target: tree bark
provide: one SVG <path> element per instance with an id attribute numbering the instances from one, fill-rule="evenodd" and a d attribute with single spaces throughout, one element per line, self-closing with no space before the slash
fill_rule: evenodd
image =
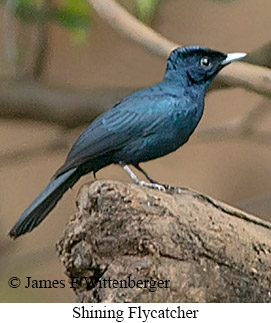
<path id="1" fill-rule="evenodd" d="M 167 187 L 166 192 L 134 185 L 111 181 L 96 181 L 82 187 L 77 200 L 77 211 L 67 225 L 64 236 L 57 244 L 58 255 L 70 280 L 76 277 L 88 277 L 88 281 L 83 280 L 73 285 L 79 302 L 271 302 L 271 224 L 200 193 L 185 188 Z M 120 288 L 120 281 L 128 280 L 137 282 L 148 280 L 169 281 L 167 287 L 162 283 L 151 290 L 139 284 L 139 288 Z M 112 288 L 114 279 L 119 288 Z M 100 286 L 101 282 L 107 283 L 106 288 Z M 107 282 L 110 278 L 112 283 L 110 289 Z"/>

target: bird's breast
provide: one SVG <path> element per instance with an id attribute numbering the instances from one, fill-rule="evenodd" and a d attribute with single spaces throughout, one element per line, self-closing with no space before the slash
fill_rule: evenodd
<path id="1" fill-rule="evenodd" d="M 195 129 L 203 113 L 198 109 L 190 109 L 186 111 L 176 111 L 168 115 L 168 117 L 163 119 L 160 122 L 159 132 L 156 127 L 156 131 L 151 133 L 138 140 L 138 145 L 136 145 L 139 149 L 133 151 L 133 157 L 138 161 L 145 161 L 157 158 L 168 154 L 176 150 L 181 146 L 187 142 L 190 136 Z"/>
<path id="2" fill-rule="evenodd" d="M 171 124 L 170 130 L 171 130 L 173 136 L 185 137 L 189 138 L 189 136 L 193 133 L 199 122 L 202 116 L 203 112 L 203 104 L 194 104 L 196 105 L 192 105 L 188 108 L 184 109 L 176 110 L 172 113 L 172 117 L 171 117 L 173 121 Z"/>

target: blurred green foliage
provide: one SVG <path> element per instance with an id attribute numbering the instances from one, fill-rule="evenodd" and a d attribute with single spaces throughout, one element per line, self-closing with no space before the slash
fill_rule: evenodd
<path id="1" fill-rule="evenodd" d="M 74 37 L 77 42 L 85 41 L 88 30 L 89 30 L 92 18 L 92 8 L 86 0 L 0 0 L 0 4 L 5 5 L 9 2 L 12 2 L 12 6 L 8 6 L 13 10 L 15 17 L 27 24 L 34 24 L 42 22 L 51 22 L 56 23 L 72 31 Z M 156 13 L 159 6 L 163 0 L 132 0 L 135 1 L 136 15 L 142 21 L 147 24 L 152 24 Z M 213 0 L 211 1 L 224 2 L 232 2 L 237 0 Z"/>
<path id="2" fill-rule="evenodd" d="M 50 1 L 44 0 L 0 0 L 1 5 L 6 5 L 7 1 L 11 1 L 14 2 L 12 6 L 15 17 L 28 24 L 34 24 L 43 21 L 54 22 L 66 28 L 74 30 L 85 30 L 89 29 L 92 16 L 92 12 L 91 7 L 86 0 L 54 0 Z M 134 0 L 136 4 L 136 9 L 138 18 L 147 24 L 152 22 L 158 6 L 162 0 Z"/>
<path id="3" fill-rule="evenodd" d="M 54 1 L 50 2 L 45 0 L 17 0 L 12 7 L 14 12 L 15 17 L 28 24 L 34 24 L 43 21 L 53 22 L 58 24 L 66 28 L 74 30 L 85 30 L 89 28 L 91 20 L 91 15 L 92 11 L 90 6 L 87 1 L 81 0 L 66 0 Z M 5 5 L 6 1 L 1 0 L 1 4 Z"/>
<path id="4" fill-rule="evenodd" d="M 162 0 L 136 0 L 137 16 L 140 20 L 147 24 L 152 24 L 153 21 L 158 7 Z"/>

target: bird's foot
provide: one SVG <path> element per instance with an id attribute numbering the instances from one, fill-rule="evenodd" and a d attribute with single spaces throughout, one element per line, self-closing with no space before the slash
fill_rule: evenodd
<path id="1" fill-rule="evenodd" d="M 166 188 L 162 185 L 155 183 L 148 183 L 143 181 L 139 181 L 134 183 L 137 184 L 137 185 L 151 188 L 158 189 L 160 191 L 166 192 Z"/>
<path id="2" fill-rule="evenodd" d="M 154 188 L 165 192 L 166 190 L 166 189 L 163 185 L 156 183 L 149 183 L 142 181 L 140 181 L 132 170 L 125 164 L 121 164 L 120 162 L 120 164 L 123 168 L 129 175 L 135 184 L 140 185 L 138 186 L 143 186 L 151 188 Z"/>

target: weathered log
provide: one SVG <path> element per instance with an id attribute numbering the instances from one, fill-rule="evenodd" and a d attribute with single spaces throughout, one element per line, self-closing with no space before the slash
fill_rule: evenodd
<path id="1" fill-rule="evenodd" d="M 64 236 L 57 244 L 58 253 L 70 280 L 75 282 L 75 277 L 88 277 L 88 280 L 76 281 L 73 286 L 79 302 L 271 302 L 271 224 L 202 194 L 185 188 L 168 187 L 166 192 L 113 181 L 96 181 L 82 187 L 77 200 L 77 213 L 68 222 Z M 153 279 L 161 283 L 150 291 L 149 284 L 144 281 Z M 138 288 L 123 288 L 130 279 L 138 283 Z M 109 279 L 111 279 L 111 288 L 109 288 Z"/>

